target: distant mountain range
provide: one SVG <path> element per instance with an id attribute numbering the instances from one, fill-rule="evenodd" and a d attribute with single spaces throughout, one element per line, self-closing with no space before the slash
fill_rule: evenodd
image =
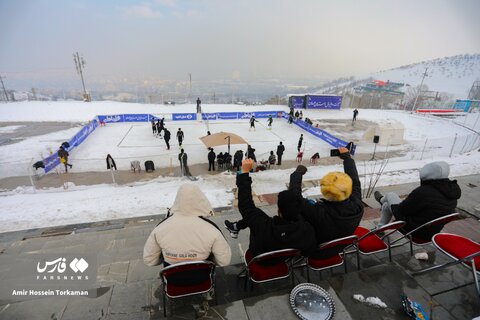
<path id="1" fill-rule="evenodd" d="M 331 93 L 340 94 L 357 86 L 373 80 L 400 82 L 414 87 L 420 85 L 423 74 L 427 68 L 427 75 L 424 81 L 429 90 L 442 92 L 451 94 L 456 98 L 466 98 L 471 87 L 474 81 L 480 81 L 480 54 L 466 54 L 449 57 L 440 58 L 402 66 L 397 68 L 375 72 L 363 78 L 347 77 L 349 78 L 340 78 L 326 83 L 321 86 L 310 88 L 310 92 L 323 93 Z"/>

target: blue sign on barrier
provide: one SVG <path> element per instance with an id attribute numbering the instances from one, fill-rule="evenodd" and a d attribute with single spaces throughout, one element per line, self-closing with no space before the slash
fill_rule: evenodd
<path id="1" fill-rule="evenodd" d="M 341 96 L 334 96 L 312 95 L 307 95 L 306 98 L 306 105 L 307 109 L 339 109 L 341 108 L 342 98 Z"/>
<path id="2" fill-rule="evenodd" d="M 123 115 L 99 115 L 98 118 L 100 122 L 111 123 L 124 122 Z"/>
<path id="3" fill-rule="evenodd" d="M 53 169 L 58 165 L 60 164 L 60 161 L 57 152 L 55 152 L 55 153 L 42 160 L 45 167 L 44 169 L 46 174 L 47 173 Z"/>
<path id="4" fill-rule="evenodd" d="M 147 114 L 124 114 L 123 117 L 124 122 L 148 122 L 149 120 L 149 115 Z"/>
<path id="5" fill-rule="evenodd" d="M 305 100 L 305 96 L 301 95 L 303 96 L 290 96 L 289 99 L 289 107 L 292 107 L 296 109 L 300 108 L 304 108 Z"/>
<path id="6" fill-rule="evenodd" d="M 172 115 L 172 119 L 173 121 L 190 120 L 196 120 L 197 116 L 197 114 L 195 113 L 173 113 Z"/>
<path id="7" fill-rule="evenodd" d="M 236 112 L 225 112 L 221 113 L 217 113 L 217 119 L 225 120 L 230 119 L 238 119 L 238 113 Z"/>
<path id="8" fill-rule="evenodd" d="M 215 113 L 202 113 L 202 120 L 216 120 L 217 118 L 217 114 Z"/>
<path id="9" fill-rule="evenodd" d="M 270 116 L 275 117 L 277 115 L 277 111 L 263 111 L 261 112 L 254 112 L 255 117 L 258 118 L 268 118 Z"/>
<path id="10" fill-rule="evenodd" d="M 314 127 L 302 120 L 296 120 L 298 121 L 294 121 L 294 123 L 306 131 L 318 137 L 328 143 L 335 148 L 344 147 L 348 144 L 347 142 L 342 140 L 319 128 Z M 284 115 L 284 118 L 288 118 L 288 115 Z M 354 154 L 354 151 L 351 153 Z"/>

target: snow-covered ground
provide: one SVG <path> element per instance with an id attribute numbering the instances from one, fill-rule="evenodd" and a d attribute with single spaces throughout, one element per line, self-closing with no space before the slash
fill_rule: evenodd
<path id="1" fill-rule="evenodd" d="M 288 147 L 284 159 L 290 160 L 296 158 L 296 147 L 299 136 L 303 132 L 306 143 L 306 156 L 318 151 L 322 157 L 327 156 L 331 147 L 321 140 L 303 131 L 299 127 L 286 124 L 285 120 L 275 119 L 271 132 L 266 127 L 266 119 L 260 119 L 256 131 L 250 131 L 247 120 L 240 121 L 180 122 L 167 121 L 166 125 L 172 133 L 171 151 L 165 150 L 164 141 L 152 136 L 150 125 L 146 123 L 109 124 L 105 127 L 100 127 L 81 145 L 70 153 L 75 172 L 105 170 L 105 157 L 108 152 L 115 158 L 119 169 L 128 169 L 130 161 L 152 159 L 157 167 L 170 166 L 170 158 L 175 166 L 179 149 L 174 134 L 180 126 L 186 135 L 184 147 L 189 156 L 189 163 L 206 163 L 206 148 L 198 138 L 206 134 L 207 129 L 212 132 L 227 131 L 236 133 L 243 137 L 256 149 L 257 159 L 267 158 L 268 151 L 275 150 L 280 140 Z M 0 194 L 0 232 L 23 229 L 164 213 L 172 204 L 179 186 L 190 181 L 181 178 L 161 177 L 148 182 L 139 182 L 132 185 L 115 187 L 110 185 L 84 186 L 70 186 L 68 190 L 60 189 L 38 190 L 25 186 Z M 448 157 L 453 141 L 473 133 L 462 125 L 480 128 L 480 121 L 475 122 L 475 115 L 454 120 L 414 115 L 404 112 L 360 109 L 359 119 L 377 122 L 396 120 L 404 125 L 406 145 L 402 146 L 405 156 L 390 160 L 378 185 L 388 185 L 418 181 L 418 168 L 433 160 L 445 160 L 451 164 L 451 176 L 480 173 L 480 152 L 474 151 Z M 0 105 L 0 122 L 27 121 L 54 121 L 87 122 L 98 114 L 147 113 L 161 115 L 176 112 L 195 112 L 195 105 L 166 106 L 104 102 L 85 103 L 77 102 L 25 102 Z M 67 140 L 77 132 L 79 127 L 39 136 L 29 137 L 18 143 L 0 146 L 0 178 L 8 176 L 27 175 L 31 161 L 47 154 L 49 149 L 55 151 L 60 143 Z M 197 182 L 205 192 L 214 207 L 229 206 L 233 200 L 234 175 L 219 174 L 214 176 L 201 176 Z M 254 191 L 258 194 L 278 192 L 284 189 L 292 169 L 286 170 L 271 170 L 254 174 Z M 203 105 L 203 112 L 288 110 L 284 106 Z M 312 119 L 351 119 L 352 109 L 330 111 L 305 110 L 304 115 Z M 311 167 L 305 176 L 305 180 L 319 179 L 329 171 L 342 169 L 340 165 Z M 360 175 L 367 174 L 367 179 L 373 170 L 374 162 L 359 162 L 358 167 Z M 357 152 L 371 152 L 374 143 L 359 141 Z M 0 134 L 25 129 L 12 124 L 0 129 Z M 421 161 L 416 146 L 429 145 Z M 319 194 L 318 188 L 312 188 L 304 194 Z M 232 153 L 239 148 L 245 150 L 245 145 L 231 147 Z M 439 153 L 433 151 L 442 147 L 448 152 Z M 226 151 L 226 147 L 217 147 L 215 152 Z"/>

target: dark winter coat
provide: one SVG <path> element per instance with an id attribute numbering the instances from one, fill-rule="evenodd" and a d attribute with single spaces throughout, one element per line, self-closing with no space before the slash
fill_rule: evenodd
<path id="1" fill-rule="evenodd" d="M 306 253 L 308 253 L 316 247 L 314 228 L 300 216 L 298 221 L 288 221 L 278 216 L 270 217 L 260 209 L 255 206 L 252 197 L 251 185 L 252 181 L 248 173 L 238 174 L 236 182 L 238 189 L 238 207 L 244 221 L 250 229 L 250 238 L 249 249 L 253 256 L 256 256 L 263 253 L 271 251 L 289 248 L 299 249 Z"/>
<path id="2" fill-rule="evenodd" d="M 256 162 L 257 162 L 256 159 L 255 153 L 254 155 L 255 149 L 250 147 L 247 149 L 247 153 L 246 155 L 247 159 L 252 159 Z"/>
<path id="3" fill-rule="evenodd" d="M 66 162 L 68 159 L 69 154 L 66 150 L 62 149 L 59 149 L 58 152 L 58 157 L 61 158 L 65 159 Z"/>
<path id="4" fill-rule="evenodd" d="M 216 155 L 214 151 L 212 149 L 208 154 L 208 161 L 210 162 L 214 162 L 216 158 Z"/>
<path id="5" fill-rule="evenodd" d="M 461 196 L 461 190 L 456 180 L 442 179 L 437 180 L 431 180 L 421 181 L 421 185 L 415 189 L 398 205 L 392 205 L 392 211 L 396 220 L 403 220 L 407 222 L 406 226 L 401 230 L 406 232 L 410 231 L 429 221 L 455 212 L 457 201 Z M 441 231 L 443 225 L 437 225 L 425 229 L 420 233 L 415 233 L 414 236 L 423 239 L 430 240 L 433 235 Z"/>
<path id="6" fill-rule="evenodd" d="M 243 158 L 243 151 L 239 150 L 234 154 L 234 166 L 241 166 Z"/>
<path id="7" fill-rule="evenodd" d="M 186 153 L 180 153 L 178 156 L 178 160 L 184 165 L 182 166 L 187 166 L 187 163 L 188 157 Z"/>
<path id="8" fill-rule="evenodd" d="M 164 140 L 169 141 L 171 137 L 171 135 L 170 131 L 169 131 L 165 129 L 164 132 Z"/>
<path id="9" fill-rule="evenodd" d="M 106 160 L 107 168 L 108 170 L 112 168 L 112 169 L 117 170 L 116 164 L 113 158 L 109 155 L 107 155 Z"/>
<path id="10" fill-rule="evenodd" d="M 184 135 L 183 131 L 177 131 L 177 134 L 176 135 L 178 140 L 182 140 L 184 139 Z"/>
<path id="11" fill-rule="evenodd" d="M 343 201 L 336 202 L 323 199 L 314 204 L 301 196 L 302 173 L 296 172 L 292 173 L 290 177 L 290 190 L 293 190 L 300 197 L 302 197 L 302 214 L 306 221 L 312 224 L 315 230 L 317 242 L 319 244 L 332 240 L 347 236 L 352 235 L 362 219 L 364 207 L 361 198 L 361 186 L 354 160 L 350 158 L 344 159 L 344 172 L 350 176 L 352 180 L 352 193 L 350 197 Z"/>
<path id="12" fill-rule="evenodd" d="M 277 152 L 276 150 L 277 155 L 283 155 L 283 154 L 285 150 L 285 148 L 283 144 L 282 145 L 278 145 L 277 148 Z"/>

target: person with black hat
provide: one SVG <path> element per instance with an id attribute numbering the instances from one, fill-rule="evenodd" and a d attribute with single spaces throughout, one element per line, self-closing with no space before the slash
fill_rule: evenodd
<path id="1" fill-rule="evenodd" d="M 68 159 L 69 155 L 68 151 L 66 151 L 63 145 L 61 145 L 57 153 L 59 158 L 60 158 L 60 162 L 64 164 L 65 168 L 65 173 L 69 172 L 68 171 L 68 167 L 72 168 L 73 167 L 72 165 L 68 163 Z"/>
<path id="2" fill-rule="evenodd" d="M 209 148 L 210 150 L 208 154 L 208 158 L 209 166 L 208 171 L 215 171 L 215 163 L 216 155 L 213 148 Z"/>
<path id="3" fill-rule="evenodd" d="M 245 159 L 242 164 L 242 169 L 237 176 L 236 181 L 238 189 L 238 207 L 243 220 L 232 222 L 225 220 L 225 226 L 230 232 L 232 237 L 236 238 L 239 231 L 243 228 L 250 227 L 250 234 L 249 251 L 253 257 L 266 252 L 290 248 L 298 249 L 307 254 L 316 248 L 315 233 L 313 227 L 304 220 L 300 213 L 300 204 L 299 199 L 291 190 L 284 190 L 278 194 L 278 215 L 272 218 L 263 211 L 255 206 L 252 196 L 252 190 L 251 188 L 252 180 L 248 173 L 253 169 L 254 161 L 250 159 Z"/>
<path id="4" fill-rule="evenodd" d="M 439 161 L 426 164 L 419 170 L 420 181 L 420 186 L 415 189 L 402 201 L 397 194 L 390 192 L 384 195 L 376 190 L 373 197 L 382 205 L 380 222 L 378 226 L 388 224 L 393 217 L 397 220 L 405 221 L 406 225 L 401 230 L 407 232 L 411 231 L 425 223 L 432 220 L 455 212 L 458 200 L 461 196 L 461 190 L 456 180 L 450 180 L 448 177 L 450 171 L 449 164 L 443 161 Z M 436 225 L 423 229 L 421 233 L 415 232 L 414 237 L 429 240 L 431 239 L 433 235 L 441 231 L 444 225 Z"/>

